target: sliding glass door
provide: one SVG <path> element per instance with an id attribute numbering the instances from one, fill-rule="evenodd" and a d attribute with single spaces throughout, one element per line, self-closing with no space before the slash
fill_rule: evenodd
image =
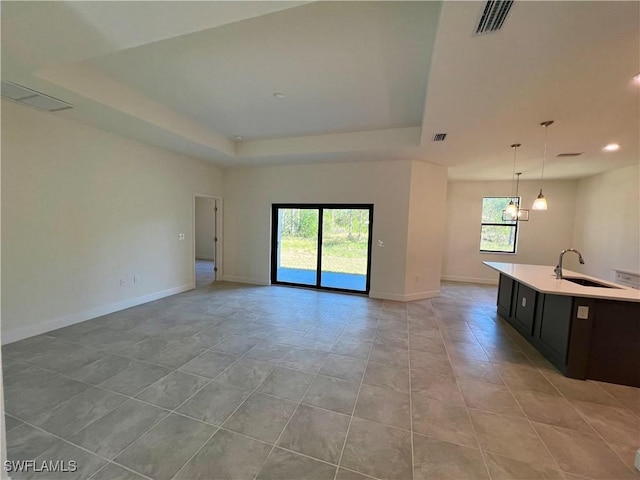
<path id="1" fill-rule="evenodd" d="M 373 205 L 343 205 L 277 204 L 273 206 L 272 261 L 272 283 L 295 285 L 363 293 L 369 293 L 369 281 L 371 238 L 371 227 L 373 216 Z"/>

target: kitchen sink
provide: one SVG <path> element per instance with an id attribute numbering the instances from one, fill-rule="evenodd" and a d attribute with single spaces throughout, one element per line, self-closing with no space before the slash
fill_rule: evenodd
<path id="1" fill-rule="evenodd" d="M 614 288 L 612 289 L 620 288 L 614 286 L 602 283 L 589 279 L 581 277 L 562 277 L 562 279 L 584 286 L 588 287 L 609 288 Z"/>

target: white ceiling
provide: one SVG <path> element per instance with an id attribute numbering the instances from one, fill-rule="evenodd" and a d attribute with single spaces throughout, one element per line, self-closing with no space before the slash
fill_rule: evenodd
<path id="1" fill-rule="evenodd" d="M 480 36 L 473 35 L 485 2 L 123 2 L 2 2 L 2 78 L 70 102 L 77 108 L 56 113 L 181 153 L 198 157 L 222 166 L 399 159 L 427 161 L 449 167 L 450 179 L 509 179 L 513 158 L 510 143 L 523 143 L 517 157 L 523 180 L 539 178 L 545 130 L 538 123 L 555 119 L 550 129 L 546 178 L 578 178 L 639 162 L 640 144 L 640 87 L 631 80 L 640 70 L 640 2 L 515 2 L 501 31 Z M 620 151 L 606 154 L 601 147 L 610 142 L 621 143 Z M 585 152 L 578 158 L 556 158 L 561 152 Z M 437 132 L 449 133 L 444 143 L 430 142 Z M 286 94 L 284 99 L 273 98 L 274 91 Z"/>

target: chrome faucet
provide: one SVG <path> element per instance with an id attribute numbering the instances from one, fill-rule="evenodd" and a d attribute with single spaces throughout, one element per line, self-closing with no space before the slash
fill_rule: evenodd
<path id="1" fill-rule="evenodd" d="M 562 279 L 562 271 L 563 257 L 565 253 L 570 252 L 574 252 L 578 254 L 580 264 L 584 264 L 585 263 L 583 258 L 581 254 L 578 250 L 571 248 L 564 250 L 560 253 L 558 263 L 554 270 L 554 271 L 556 275 L 556 279 Z"/>

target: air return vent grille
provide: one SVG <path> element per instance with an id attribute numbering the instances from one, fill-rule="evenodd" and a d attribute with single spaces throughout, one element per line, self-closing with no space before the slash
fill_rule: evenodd
<path id="1" fill-rule="evenodd" d="M 575 157 L 580 156 L 584 154 L 584 152 L 570 152 L 566 153 L 561 153 L 556 156 L 558 157 Z"/>
<path id="2" fill-rule="evenodd" d="M 482 34 L 496 31 L 501 29 L 513 3 L 513 0 L 490 0 L 486 2 L 484 10 L 476 29 L 476 34 Z"/>
<path id="3" fill-rule="evenodd" d="M 435 142 L 439 142 L 444 141 L 447 135 L 447 133 L 438 133 L 434 135 L 432 141 Z"/>
<path id="4" fill-rule="evenodd" d="M 73 105 L 62 101 L 41 93 L 8 81 L 1 81 L 1 96 L 19 103 L 47 111 L 54 112 L 73 108 Z"/>

